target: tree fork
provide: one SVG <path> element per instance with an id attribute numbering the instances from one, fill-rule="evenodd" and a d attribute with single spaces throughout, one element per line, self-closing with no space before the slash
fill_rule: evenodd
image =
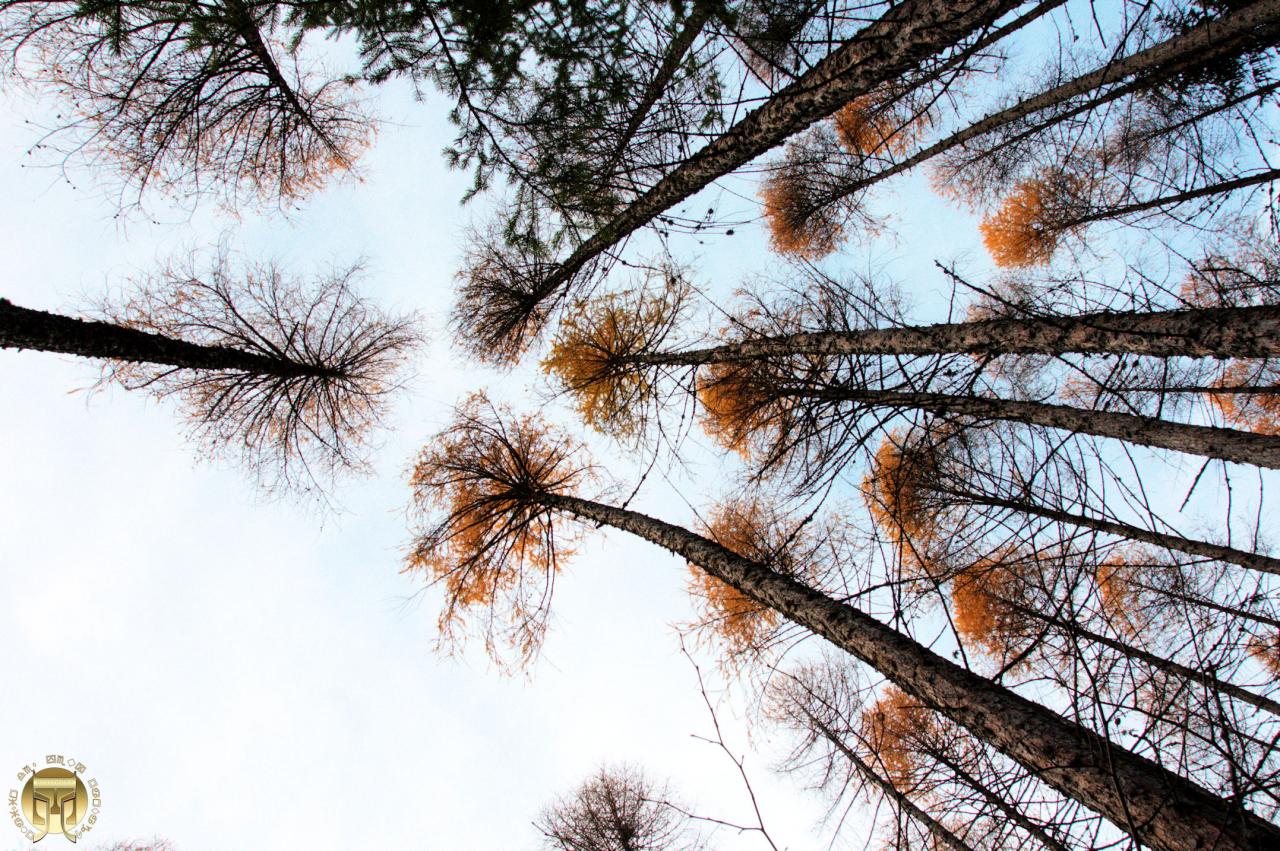
<path id="1" fill-rule="evenodd" d="M 1095 733 L 940 656 L 860 610 L 834 600 L 789 577 L 774 572 L 692 532 L 633 511 L 571 496 L 543 492 L 529 495 L 531 500 L 587 521 L 632 533 L 696 564 L 717 579 L 823 637 L 880 672 L 906 692 L 967 729 L 1018 762 L 1058 791 L 1097 811 L 1153 848 L 1175 851 L 1244 849 L 1259 851 L 1280 846 L 1280 828 L 1147 759 L 1115 745 Z"/>

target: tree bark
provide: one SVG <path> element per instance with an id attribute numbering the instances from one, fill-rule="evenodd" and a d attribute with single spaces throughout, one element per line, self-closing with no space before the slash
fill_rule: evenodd
<path id="1" fill-rule="evenodd" d="M 686 559 L 753 600 L 806 627 L 866 663 L 928 707 L 947 716 L 1016 761 L 1057 790 L 1100 813 L 1147 845 L 1168 851 L 1247 849 L 1259 851 L 1280 846 L 1279 828 L 1145 758 L 1119 748 L 1102 737 L 1013 692 L 951 662 L 868 615 L 677 526 L 628 510 L 566 495 L 541 493 L 530 496 L 534 501 L 585 520 L 635 534 Z"/>
<path id="2" fill-rule="evenodd" d="M 1220 679 L 1210 674 L 1165 658 L 1119 640 L 1092 631 L 1078 624 L 1066 621 L 1011 600 L 997 598 L 1005 605 L 1024 617 L 1031 618 L 1076 637 L 1081 638 L 1116 651 L 1129 658 L 1137 660 L 1153 668 L 1212 689 L 1280 717 L 1280 704 L 1273 700 L 1256 694 L 1238 685 Z"/>
<path id="3" fill-rule="evenodd" d="M 107 322 L 81 319 L 20 307 L 0 297 L 0 348 L 30 349 L 75 355 L 83 357 L 162 364 L 187 369 L 214 371 L 228 371 L 284 377 L 329 376 L 329 370 L 279 357 L 227 347 L 198 344 Z"/>
<path id="4" fill-rule="evenodd" d="M 1177 205 L 1201 198 L 1226 193 L 1251 186 L 1272 182 L 1280 177 L 1280 168 L 1274 168 L 1230 180 L 1170 195 L 1157 197 L 1143 201 L 1103 208 L 1053 224 L 1053 231 L 1064 231 L 1102 220 L 1119 218 L 1141 212 Z"/>
<path id="5" fill-rule="evenodd" d="M 1016 806 L 968 772 L 964 767 L 940 750 L 931 747 L 926 750 L 927 754 L 950 771 L 966 785 L 978 793 L 1007 817 L 1050 851 L 1071 851 L 1065 845 L 1049 835 L 1042 826 L 1029 818 Z"/>
<path id="6" fill-rule="evenodd" d="M 1109 534 L 1124 538 L 1210 559 L 1234 564 L 1261 572 L 1280 575 L 1280 559 L 1254 552 L 1148 529 L 1130 524 L 1070 512 L 1022 499 L 1008 499 L 945 486 L 930 488 L 938 493 L 970 503 L 1006 509 Z"/>
<path id="7" fill-rule="evenodd" d="M 1280 305 L 1230 308 L 1201 308 L 1148 312 L 1101 312 L 1072 316 L 988 319 L 968 322 L 845 331 L 806 332 L 774 337 L 763 337 L 696 350 L 635 356 L 634 363 L 661 365 L 696 365 L 786 355 L 927 355 L 948 353 L 1061 355 L 1066 353 L 1233 358 L 1280 357 Z"/>
<path id="8" fill-rule="evenodd" d="M 883 777 L 844 742 L 829 726 L 806 707 L 800 706 L 801 710 L 812 727 L 831 743 L 857 770 L 865 779 L 895 801 L 899 808 L 928 831 L 939 847 L 959 851 L 974 851 L 971 847 L 944 825 L 914 803 L 907 794 L 896 788 L 893 783 Z"/>
<path id="9" fill-rule="evenodd" d="M 939 414 L 963 415 L 980 419 L 1012 421 L 1120 440 L 1131 444 L 1171 450 L 1233 462 L 1280 469 L 1280 437 L 1235 429 L 1179 423 L 1150 416 L 1091 410 L 1051 403 L 923 392 L 836 388 L 788 391 L 780 395 L 859 403 L 882 408 L 917 409 Z"/>
<path id="10" fill-rule="evenodd" d="M 1204 23 L 1185 33 L 1123 58 L 994 113 L 892 165 L 870 176 L 849 182 L 814 205 L 814 210 L 901 173 L 978 137 L 1115 82 L 1137 77 L 1131 84 L 1119 87 L 1082 105 L 1057 115 L 1038 126 L 1040 130 L 1133 92 L 1151 88 L 1162 79 L 1280 36 L 1280 0 L 1259 0 L 1249 6 Z"/>
<path id="11" fill-rule="evenodd" d="M 612 177 L 619 163 L 629 147 L 632 140 L 675 75 L 688 52 L 711 17 L 720 0 L 696 0 L 680 31 L 668 46 L 662 62 L 653 79 L 649 81 L 641 98 L 629 120 L 610 160 L 602 170 L 604 177 Z"/>
<path id="12" fill-rule="evenodd" d="M 539 301 L 553 296 L 588 262 L 666 210 L 817 121 L 835 112 L 854 98 L 915 69 L 919 64 L 991 23 L 1020 4 L 1020 0 L 903 0 L 727 131 L 694 154 L 584 242 L 539 283 Z"/>

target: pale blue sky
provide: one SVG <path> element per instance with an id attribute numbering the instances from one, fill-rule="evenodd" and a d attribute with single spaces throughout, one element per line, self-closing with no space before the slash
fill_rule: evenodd
<path id="1" fill-rule="evenodd" d="M 438 152 L 450 138 L 441 97 L 415 104 L 402 86 L 378 91 L 377 109 L 388 121 L 363 162 L 366 180 L 329 187 L 288 216 L 247 213 L 238 222 L 206 204 L 191 216 L 155 205 L 154 216 L 116 220 L 111 199 L 87 186 L 69 186 L 51 169 L 22 168 L 39 107 L 27 102 L 0 111 L 0 247 L 7 263 L 1 294 L 26 307 L 62 310 L 175 252 L 212 244 L 226 230 L 234 248 L 250 258 L 275 257 L 299 271 L 363 256 L 369 261 L 364 291 L 387 308 L 418 311 L 432 340 L 392 415 L 373 478 L 343 483 L 336 493 L 345 511 L 320 519 L 313 510 L 289 502 L 263 503 L 237 470 L 195 460 L 171 406 L 126 392 L 69 393 L 94 382 L 93 365 L 43 353 L 0 352 L 0 633 L 8 698 L 0 708 L 0 771 L 55 751 L 78 756 L 103 785 L 103 815 L 90 844 L 153 834 L 170 837 L 181 851 L 527 848 L 537 840 L 528 823 L 551 798 L 570 789 L 601 762 L 636 762 L 707 815 L 748 822 L 750 808 L 730 761 L 691 735 L 711 728 L 672 625 L 691 619 L 682 562 L 621 534 L 594 533 L 557 586 L 556 619 L 542 658 L 527 676 L 502 677 L 476 652 L 454 659 L 433 654 L 436 598 L 398 570 L 406 541 L 406 467 L 463 393 L 485 386 L 523 410 L 538 403 L 541 377 L 531 365 L 506 376 L 484 372 L 450 350 L 445 322 L 469 211 L 458 206 L 467 176 L 447 171 Z M 920 319 L 941 319 L 948 287 L 931 262 L 964 257 L 983 268 L 974 219 L 936 199 L 915 176 L 880 197 L 898 207 L 903 240 L 848 250 L 854 268 L 885 267 L 914 294 Z M 793 849 L 815 847 L 824 802 L 768 770 L 782 743 L 746 736 L 738 690 L 720 710 L 732 747 L 743 753 L 774 835 Z M 676 247 L 698 270 L 697 283 L 723 295 L 768 261 L 758 225 L 700 246 L 686 238 Z M 710 497 L 729 485 L 703 481 L 721 462 L 694 443 L 694 471 L 682 489 L 692 499 Z M 654 483 L 637 506 L 675 523 L 692 515 L 667 486 Z M 599 441 L 600 459 L 625 476 L 633 459 Z M 721 832 L 719 848 L 760 849 L 758 839 Z M 691 204 L 749 211 L 749 204 L 712 195 Z M 18 835 L 0 826 L 0 847 L 17 848 Z"/>

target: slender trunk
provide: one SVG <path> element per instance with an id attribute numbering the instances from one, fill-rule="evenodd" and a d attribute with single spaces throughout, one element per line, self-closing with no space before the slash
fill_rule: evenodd
<path id="1" fill-rule="evenodd" d="M 287 80 L 262 36 L 257 22 L 242 0 L 223 0 L 228 11 L 234 28 L 246 47 L 261 64 L 265 75 L 296 115 L 315 132 L 338 161 L 348 168 L 351 164 L 349 158 L 325 130 L 316 124 L 312 110 L 302 102 L 293 86 Z"/>
<path id="2" fill-rule="evenodd" d="M 938 847 L 951 849 L 951 851 L 974 851 L 971 847 L 944 825 L 914 803 L 907 794 L 898 789 L 894 784 L 882 776 L 845 743 L 838 734 L 806 707 L 800 706 L 808 723 L 834 746 L 856 769 L 862 777 L 892 799 L 902 811 L 925 828 L 934 839 Z"/>
<path id="3" fill-rule="evenodd" d="M 1056 231 L 1063 231 L 1102 220 L 1118 218 L 1155 209 L 1177 205 L 1201 198 L 1230 192 L 1239 189 L 1270 182 L 1280 178 L 1280 168 L 1274 168 L 1238 178 L 1174 194 L 1097 210 L 1053 224 L 1052 229 Z"/>
<path id="4" fill-rule="evenodd" d="M 1082 105 L 1051 117 L 1036 128 L 1040 130 L 1136 91 L 1148 89 L 1179 72 L 1237 53 L 1251 45 L 1280 36 L 1280 0 L 1259 0 L 1250 6 L 1204 23 L 1181 35 L 1155 45 L 1040 93 L 984 118 L 897 163 L 872 175 L 845 184 L 813 204 L 816 210 L 903 172 L 985 134 L 1009 125 L 1107 85 L 1133 77 L 1138 78 Z"/>
<path id="5" fill-rule="evenodd" d="M 1198 596 L 1136 582 L 1130 577 L 1126 577 L 1125 583 L 1142 590 L 1160 594 L 1189 605 L 1208 609 L 1235 618 L 1251 622 L 1276 629 L 1280 629 L 1280 620 L 1235 607 L 1223 605 Z"/>
<path id="6" fill-rule="evenodd" d="M 959 352 L 990 355 L 1082 353 L 1176 357 L 1254 358 L 1280 356 L 1280 305 L 1231 308 L 1203 308 L 1150 312 L 1102 312 L 1072 316 L 991 319 L 968 322 L 845 331 L 810 332 L 758 338 L 697 350 L 635 356 L 633 363 L 660 365 L 698 365 L 786 355 L 926 355 Z"/>
<path id="7" fill-rule="evenodd" d="M 1008 499 L 966 490 L 942 486 L 934 488 L 935 492 L 971 503 L 1006 509 L 1109 534 L 1135 541 L 1214 560 L 1235 564 L 1261 572 L 1280 575 L 1280 559 L 1254 552 L 1149 529 L 1134 525 L 1070 512 L 1022 499 Z"/>
<path id="8" fill-rule="evenodd" d="M 606 178 L 612 177 L 619 163 L 628 150 L 632 141 L 653 108 L 674 77 L 688 52 L 714 12 L 720 0 L 696 0 L 680 31 L 669 45 L 662 62 L 653 79 L 648 84 L 628 122 L 612 156 L 601 172 Z"/>
<path id="9" fill-rule="evenodd" d="M 1089 410 L 1060 404 L 938 393 L 833 387 L 782 392 L 778 395 L 859 403 L 880 408 L 913 409 L 992 420 L 1011 421 L 1120 440 L 1131 444 L 1171 450 L 1233 462 L 1280 469 L 1280 436 L 1227 428 L 1179 423 L 1145 415 Z"/>
<path id="10" fill-rule="evenodd" d="M 1141 649 L 1122 641 L 1092 631 L 1074 622 L 1070 622 L 1010 600 L 999 598 L 1000 602 L 1024 617 L 1034 619 L 1068 634 L 1114 650 L 1129 658 L 1137 660 L 1155 669 L 1204 686 L 1280 717 L 1280 704 L 1273 700 L 1256 694 L 1236 684 L 1222 680 L 1208 673 L 1173 661 Z"/>
<path id="11" fill-rule="evenodd" d="M 830 115 L 854 98 L 917 68 L 921 63 L 990 24 L 1007 11 L 1020 5 L 1019 0 L 903 0 L 727 131 L 694 154 L 584 242 L 539 284 L 539 301 L 555 295 L 583 266 L 661 213 L 817 121 Z"/>
<path id="12" fill-rule="evenodd" d="M 278 357 L 222 346 L 197 344 L 108 322 L 80 319 L 17 306 L 5 299 L 0 299 L 0 348 L 30 349 L 76 355 L 83 357 L 161 364 L 187 369 L 237 372 L 285 377 L 328 376 L 329 372 L 323 368 L 293 361 L 283 356 Z"/>
<path id="13" fill-rule="evenodd" d="M 974 790 L 1016 824 L 1035 840 L 1051 851 L 1070 851 L 1067 847 L 1047 833 L 1042 826 L 1029 818 L 1018 808 L 965 769 L 956 761 L 939 749 L 929 748 L 926 752 L 929 756 L 945 767 L 966 785 Z"/>
<path id="14" fill-rule="evenodd" d="M 1280 829 L 1147 759 L 1127 751 L 1042 706 L 953 663 L 856 608 L 841 603 L 689 531 L 633 511 L 565 495 L 541 493 L 532 497 L 538 502 L 581 519 L 632 533 L 683 557 L 760 604 L 815 632 L 883 674 L 907 693 L 966 728 L 980 740 L 991 744 L 1060 792 L 1097 811 L 1153 848 L 1181 851 L 1185 849 L 1262 849 L 1280 846 Z"/>

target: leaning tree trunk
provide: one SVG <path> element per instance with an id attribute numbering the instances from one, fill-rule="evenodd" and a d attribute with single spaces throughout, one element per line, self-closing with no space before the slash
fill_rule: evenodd
<path id="1" fill-rule="evenodd" d="M 626 154 L 634 137 L 675 76 L 688 53 L 712 16 L 720 0 L 696 0 L 680 30 L 670 44 L 656 73 L 646 86 L 636 107 L 633 111 L 609 161 L 600 171 L 606 179 L 612 177 L 619 163 Z"/>
<path id="2" fill-rule="evenodd" d="M 948 353 L 1060 355 L 1070 353 L 1176 357 L 1255 358 L 1280 356 L 1280 305 L 1242 307 L 1200 308 L 1147 312 L 1099 312 L 1081 315 L 986 319 L 968 322 L 858 330 L 809 332 L 754 338 L 698 350 L 637 355 L 626 362 L 638 365 L 698 365 L 786 355 L 886 355 L 919 356 Z"/>
<path id="3" fill-rule="evenodd" d="M 633 511 L 567 495 L 538 493 L 531 499 L 554 510 L 632 533 L 683 557 L 760 604 L 809 629 L 874 668 L 907 693 L 966 728 L 980 740 L 989 743 L 1060 792 L 1097 811 L 1150 847 L 1171 851 L 1247 849 L 1259 851 L 1280 846 L 1280 828 L 1207 791 L 1196 784 L 1007 689 L 953 663 L 866 614 L 689 531 Z"/>
<path id="4" fill-rule="evenodd" d="M 1171 450 L 1239 463 L 1280 469 L 1280 437 L 1229 428 L 1178 423 L 1150 416 L 1091 410 L 1051 403 L 923 392 L 874 390 L 838 387 L 789 391 L 778 395 L 859 403 L 878 408 L 925 410 L 936 414 L 959 415 L 981 419 L 1011 421 L 1120 440 L 1131 444 Z"/>
<path id="5" fill-rule="evenodd" d="M 1052 115 L 1035 127 L 1038 131 L 1134 92 L 1149 89 L 1179 73 L 1240 52 L 1250 46 L 1268 42 L 1280 35 L 1280 0 L 1259 0 L 1249 6 L 1204 23 L 1183 34 L 1118 60 L 1000 110 L 874 174 L 843 184 L 813 203 L 811 213 L 905 171 L 981 136 L 1067 102 L 1104 86 L 1132 78 L 1133 82 L 1115 88 L 1078 106 Z"/>
<path id="6" fill-rule="evenodd" d="M 913 802 L 910 797 L 868 764 L 842 740 L 840 736 L 805 706 L 799 707 L 809 724 L 835 747 L 855 768 L 863 778 L 893 800 L 899 808 L 928 831 L 937 847 L 950 849 L 954 851 L 975 851 L 946 826 Z"/>
<path id="7" fill-rule="evenodd" d="M 1273 168 L 1264 171 L 1178 193 L 1126 204 L 1097 209 L 1081 215 L 1071 217 L 1051 225 L 1053 231 L 1062 232 L 1100 221 L 1119 218 L 1151 210 L 1174 206 L 1202 198 L 1231 192 L 1236 190 L 1274 181 L 1280 177 L 1280 168 Z"/>
<path id="8" fill-rule="evenodd" d="M 1033 619 L 1074 637 L 1083 639 L 1118 652 L 1128 658 L 1139 661 L 1155 669 L 1187 681 L 1193 682 L 1280 717 L 1280 702 L 1258 695 L 1236 684 L 1222 680 L 1210 674 L 1165 658 L 1122 641 L 1092 631 L 1080 625 L 1040 611 L 1012 600 L 997 597 L 1000 602 L 1023 617 Z"/>
<path id="9" fill-rule="evenodd" d="M 1070 851 L 1065 845 L 1047 833 L 1043 826 L 1029 818 L 1019 807 L 1005 799 L 1001 794 L 988 786 L 948 755 L 935 747 L 930 747 L 924 752 L 956 776 L 962 783 L 975 791 L 1009 819 L 1023 829 L 1035 840 L 1051 851 Z"/>
<path id="10" fill-rule="evenodd" d="M 276 356 L 222 346 L 199 344 L 107 322 L 81 319 L 20 307 L 0 297 L 0 348 L 28 349 L 123 361 L 163 364 L 186 369 L 293 377 L 331 375 L 326 369 Z"/>
<path id="11" fill-rule="evenodd" d="M 1210 559 L 1234 564 L 1257 571 L 1280 575 L 1280 559 L 1255 552 L 1157 531 L 1126 523 L 1070 512 L 1028 500 L 998 497 L 964 489 L 941 485 L 929 487 L 936 493 L 972 504 L 1000 508 L 1093 530 L 1139 542 Z"/>
<path id="12" fill-rule="evenodd" d="M 535 295 L 540 302 L 555 295 L 592 260 L 661 213 L 817 121 L 833 113 L 853 99 L 914 70 L 926 60 L 994 22 L 1000 15 L 1020 5 L 1020 0 L 903 0 L 727 131 L 694 154 L 584 242 L 539 283 Z"/>

